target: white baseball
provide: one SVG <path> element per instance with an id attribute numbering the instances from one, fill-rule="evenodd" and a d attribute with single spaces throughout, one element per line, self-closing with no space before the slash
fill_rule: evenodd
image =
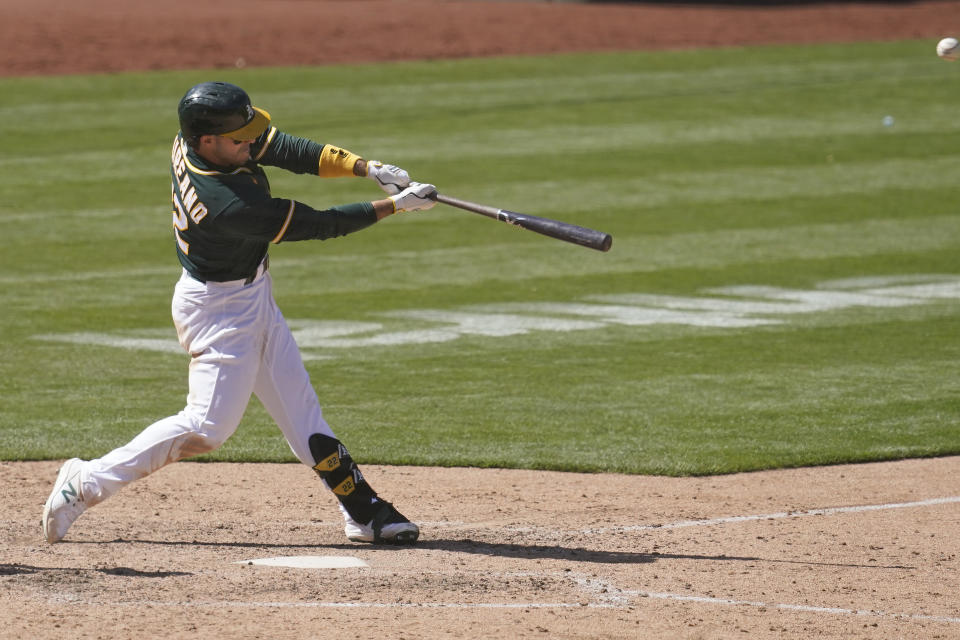
<path id="1" fill-rule="evenodd" d="M 944 60 L 953 61 L 960 58 L 960 43 L 956 38 L 948 37 L 940 40 L 937 46 L 937 55 Z"/>

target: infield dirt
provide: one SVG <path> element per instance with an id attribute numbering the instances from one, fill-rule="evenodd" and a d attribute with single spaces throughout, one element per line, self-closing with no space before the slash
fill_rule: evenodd
<path id="1" fill-rule="evenodd" d="M 413 548 L 380 548 L 346 542 L 334 500 L 302 465 L 176 464 L 140 481 L 81 517 L 63 543 L 45 544 L 38 520 L 59 463 L 0 463 L 4 533 L 0 561 L 0 637 L 40 640 L 68 638 L 293 638 L 347 636 L 359 638 L 960 638 L 960 580 L 957 547 L 960 525 L 960 457 L 683 479 L 505 470 L 364 467 L 373 484 L 423 527 L 422 541 Z M 960 32 L 960 2 L 867 3 L 734 6 L 509 2 L 240 0 L 204 2 L 131 3 L 38 1 L 0 3 L 0 76 L 154 69 L 310 64 L 592 50 L 677 48 L 770 43 L 930 38 L 931 48 L 951 27 Z M 363 559 L 368 567 L 332 570 L 276 568 L 245 564 L 252 559 L 301 555 L 347 556 Z"/>

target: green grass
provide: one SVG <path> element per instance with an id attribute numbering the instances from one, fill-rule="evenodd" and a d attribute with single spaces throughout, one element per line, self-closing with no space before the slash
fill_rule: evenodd
<path id="1" fill-rule="evenodd" d="M 368 332 L 306 341 L 307 366 L 331 424 L 361 462 L 515 467 L 683 475 L 960 453 L 960 291 L 904 306 L 847 306 L 800 313 L 760 314 L 770 325 L 721 327 L 671 323 L 627 324 L 532 303 L 598 305 L 593 296 L 636 294 L 730 301 L 773 301 L 717 291 L 746 284 L 816 292 L 826 281 L 939 274 L 944 282 L 960 280 L 959 68 L 937 60 L 926 41 L 891 43 L 554 56 L 312 68 L 257 69 L 0 79 L 0 219 L 5 224 L 0 325 L 0 460 L 94 457 L 126 442 L 150 422 L 180 410 L 186 395 L 186 356 L 171 352 L 91 344 L 88 336 L 173 341 L 168 302 L 178 273 L 168 212 L 168 152 L 176 127 L 175 104 L 187 87 L 207 78 L 242 84 L 282 129 L 399 165 L 451 195 L 601 229 L 615 236 L 612 252 L 594 253 L 445 207 L 394 218 L 345 240 L 282 244 L 271 251 L 278 302 L 299 332 L 307 321 L 352 323 Z M 451 328 L 422 311 L 474 314 L 593 323 L 572 331 L 544 330 L 498 336 L 469 333 L 444 341 L 383 345 L 377 335 Z M 234 438 L 205 460 L 293 461 L 289 448 L 256 399 Z M 274 193 L 321 206 L 379 197 L 367 180 L 324 180 L 270 171 Z"/>

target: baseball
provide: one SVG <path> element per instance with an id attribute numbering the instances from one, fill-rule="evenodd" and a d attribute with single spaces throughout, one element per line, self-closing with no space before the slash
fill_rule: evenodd
<path id="1" fill-rule="evenodd" d="M 960 43 L 956 38 L 950 37 L 940 39 L 936 49 L 939 57 L 945 60 L 954 61 L 960 58 Z"/>

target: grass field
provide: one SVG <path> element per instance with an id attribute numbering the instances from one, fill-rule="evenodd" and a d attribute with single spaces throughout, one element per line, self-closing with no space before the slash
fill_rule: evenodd
<path id="1" fill-rule="evenodd" d="M 296 333 L 329 422 L 362 463 L 519 467 L 680 475 L 960 453 L 960 175 L 959 66 L 940 62 L 923 42 L 514 58 L 319 68 L 259 69 L 0 79 L 0 217 L 6 230 L 2 263 L 0 460 L 94 457 L 124 443 L 149 423 L 183 408 L 187 358 L 176 350 L 168 303 L 179 271 L 170 227 L 168 161 L 178 97 L 196 81 L 222 79 L 242 84 L 282 129 L 399 165 L 451 195 L 601 229 L 615 236 L 607 255 L 545 238 L 447 207 L 393 218 L 359 234 L 333 241 L 282 244 L 270 251 L 277 298 Z M 256 399 L 235 436 L 208 460 L 293 461 L 292 453 Z M 380 197 L 368 180 L 323 180 L 271 171 L 273 192 L 320 206 Z"/>

